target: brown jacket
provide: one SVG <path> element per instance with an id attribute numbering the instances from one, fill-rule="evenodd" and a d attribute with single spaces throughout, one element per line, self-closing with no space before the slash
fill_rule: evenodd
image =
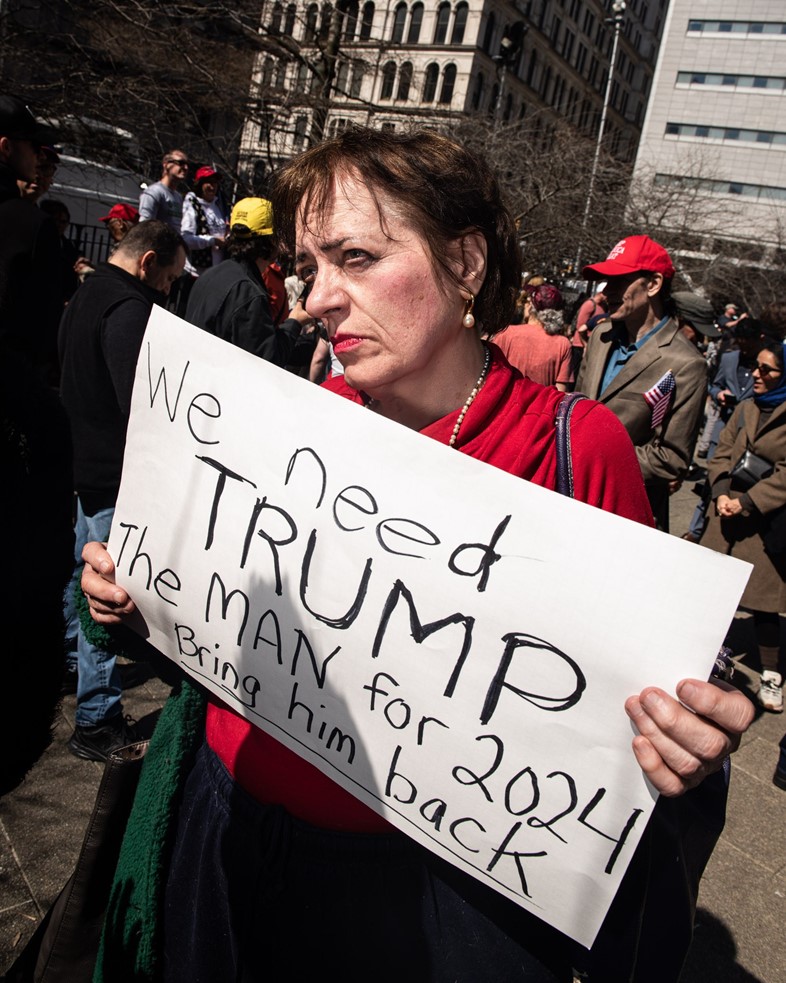
<path id="1" fill-rule="evenodd" d="M 713 499 L 722 493 L 738 499 L 742 493 L 738 491 L 728 491 L 728 476 L 731 469 L 748 447 L 756 454 L 775 464 L 772 476 L 758 482 L 747 493 L 756 508 L 750 514 L 720 519 L 711 508 L 707 529 L 701 541 L 703 546 L 754 563 L 754 569 L 741 601 L 743 607 L 769 612 L 786 611 L 786 554 L 771 555 L 765 552 L 761 536 L 766 524 L 765 516 L 786 504 L 786 402 L 776 408 L 760 428 L 760 411 L 752 399 L 739 404 L 721 433 L 716 453 L 708 465 L 708 477 L 713 487 Z"/>
<path id="2" fill-rule="evenodd" d="M 633 441 L 644 479 L 648 486 L 661 485 L 683 477 L 690 464 L 707 394 L 707 363 L 697 350 L 681 333 L 676 320 L 671 320 L 638 350 L 601 395 L 600 388 L 615 334 L 612 327 L 597 328 L 590 337 L 576 385 L 577 390 L 608 406 L 622 422 Z M 676 388 L 672 404 L 661 424 L 652 429 L 652 410 L 642 396 L 670 370 L 676 378 Z"/>

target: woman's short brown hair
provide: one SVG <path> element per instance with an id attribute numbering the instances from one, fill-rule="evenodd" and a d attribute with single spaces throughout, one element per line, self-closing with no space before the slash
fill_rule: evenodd
<path id="1" fill-rule="evenodd" d="M 433 264 L 455 282 L 458 278 L 446 260 L 446 244 L 468 233 L 479 232 L 487 244 L 486 277 L 475 299 L 474 313 L 478 324 L 489 335 L 510 324 L 520 283 L 520 259 L 514 223 L 501 198 L 498 182 L 487 163 L 453 140 L 428 130 L 397 133 L 353 126 L 291 160 L 276 176 L 271 196 L 278 237 L 287 248 L 294 248 L 296 216 L 301 209 L 312 214 L 325 212 L 331 203 L 335 177 L 357 173 L 372 193 L 376 190 L 389 196 L 428 245 Z"/>

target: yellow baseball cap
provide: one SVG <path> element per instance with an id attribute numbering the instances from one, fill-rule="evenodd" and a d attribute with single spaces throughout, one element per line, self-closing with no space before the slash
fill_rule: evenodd
<path id="1" fill-rule="evenodd" d="M 232 210 L 230 221 L 231 234 L 238 238 L 248 238 L 254 236 L 267 236 L 273 234 L 273 214 L 271 201 L 260 198 L 244 198 L 237 202 Z"/>

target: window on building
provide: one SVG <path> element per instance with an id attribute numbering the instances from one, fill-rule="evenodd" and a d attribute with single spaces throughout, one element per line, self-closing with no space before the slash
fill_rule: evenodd
<path id="1" fill-rule="evenodd" d="M 293 140 L 293 150 L 301 150 L 305 145 L 307 133 L 308 119 L 306 115 L 299 115 L 296 119 Z"/>
<path id="2" fill-rule="evenodd" d="M 425 70 L 423 93 L 423 101 L 428 103 L 433 102 L 435 98 L 439 74 L 439 69 L 437 63 L 430 63 Z"/>
<path id="3" fill-rule="evenodd" d="M 399 74 L 399 81 L 396 99 L 400 101 L 406 101 L 409 97 L 413 73 L 413 67 L 411 62 L 405 62 L 401 67 Z"/>
<path id="4" fill-rule="evenodd" d="M 417 44 L 419 41 L 424 11 L 424 7 L 422 3 L 415 3 L 412 7 L 410 17 L 409 29 L 407 39 L 407 44 Z"/>
<path id="5" fill-rule="evenodd" d="M 586 64 L 587 53 L 587 49 L 583 44 L 579 43 L 577 50 L 575 66 L 578 73 L 583 75 Z"/>
<path id="6" fill-rule="evenodd" d="M 729 142 L 735 143 L 740 142 L 778 147 L 786 147 L 786 132 L 734 127 L 716 126 L 667 122 L 664 129 L 664 135 L 689 140 L 707 140 Z"/>
<path id="7" fill-rule="evenodd" d="M 308 42 L 312 42 L 316 40 L 318 35 L 318 23 L 319 9 L 318 4 L 312 3 L 307 7 L 306 14 L 304 39 Z"/>
<path id="8" fill-rule="evenodd" d="M 272 9 L 271 20 L 269 26 L 269 33 L 277 35 L 281 33 L 283 14 L 283 5 L 279 2 L 275 2 Z"/>
<path id="9" fill-rule="evenodd" d="M 273 123 L 272 115 L 264 113 L 260 121 L 260 126 L 258 140 L 259 144 L 267 144 L 271 131 Z"/>
<path id="10" fill-rule="evenodd" d="M 296 19 L 296 6 L 293 2 L 287 5 L 285 18 L 284 21 L 284 31 L 285 35 L 292 37 L 294 34 Z"/>
<path id="11" fill-rule="evenodd" d="M 330 120 L 328 128 L 328 133 L 330 137 L 334 137 L 349 126 L 351 121 L 348 118 L 336 117 Z"/>
<path id="12" fill-rule="evenodd" d="M 274 69 L 274 62 L 272 58 L 268 57 L 264 60 L 260 79 L 260 83 L 262 90 L 272 88 Z"/>
<path id="13" fill-rule="evenodd" d="M 733 21 L 729 20 L 689 20 L 687 32 L 692 33 L 717 34 L 730 35 L 741 38 L 747 35 L 755 35 L 786 36 L 786 22 Z"/>
<path id="14" fill-rule="evenodd" d="M 357 0 L 340 0 L 338 9 L 342 14 L 343 29 L 342 33 L 344 41 L 350 41 L 354 40 L 357 30 L 358 14 L 358 4 Z"/>
<path id="15" fill-rule="evenodd" d="M 551 67 L 546 66 L 541 76 L 540 94 L 544 101 L 547 101 L 547 94 L 551 80 L 552 72 Z"/>
<path id="16" fill-rule="evenodd" d="M 332 5 L 329 3 L 323 3 L 321 11 L 321 19 L 319 32 L 319 36 L 322 40 L 326 40 L 330 32 L 333 9 Z"/>
<path id="17" fill-rule="evenodd" d="M 447 33 L 450 16 L 450 3 L 444 2 L 439 5 L 437 12 L 437 16 L 433 43 L 437 44 L 441 44 L 445 43 L 447 37 Z"/>
<path id="18" fill-rule="evenodd" d="M 505 103 L 505 107 L 503 117 L 504 121 L 508 121 L 511 119 L 513 112 L 513 96 L 509 93 L 506 98 Z"/>
<path id="19" fill-rule="evenodd" d="M 574 33 L 568 29 L 565 30 L 563 45 L 563 56 L 566 61 L 570 60 L 572 56 L 575 39 Z"/>
<path id="20" fill-rule="evenodd" d="M 734 195 L 766 201 L 773 200 L 781 201 L 786 200 L 786 187 L 774 186 L 769 186 L 725 180 L 717 180 L 657 173 L 654 179 L 655 186 L 670 186 L 688 188 L 694 188 L 711 193 L 726 195 Z"/>
<path id="21" fill-rule="evenodd" d="M 471 100 L 471 107 L 473 111 L 478 111 L 481 107 L 485 85 L 485 78 L 483 73 L 479 72 L 475 79 Z"/>
<path id="22" fill-rule="evenodd" d="M 282 60 L 278 64 L 276 68 L 274 83 L 274 88 L 277 90 L 283 90 L 285 86 L 288 63 Z"/>
<path id="23" fill-rule="evenodd" d="M 445 67 L 443 73 L 442 84 L 439 99 L 440 104 L 448 104 L 452 101 L 457 72 L 455 64 L 450 64 Z"/>
<path id="24" fill-rule="evenodd" d="M 493 118 L 496 113 L 497 103 L 499 99 L 500 91 L 499 84 L 495 83 L 491 91 L 491 97 L 488 106 L 488 115 Z"/>
<path id="25" fill-rule="evenodd" d="M 468 4 L 465 2 L 460 2 L 455 9 L 454 22 L 451 37 L 451 44 L 456 45 L 462 44 L 464 39 L 468 13 Z"/>
<path id="26" fill-rule="evenodd" d="M 353 66 L 350 88 L 350 97 L 355 98 L 360 98 L 365 70 L 362 62 L 355 62 Z"/>
<path id="27" fill-rule="evenodd" d="M 407 4 L 402 2 L 395 7 L 391 37 L 392 43 L 401 43 L 403 40 L 407 14 Z"/>
<path id="28" fill-rule="evenodd" d="M 740 90 L 762 90 L 781 92 L 786 91 L 786 78 L 777 76 L 766 76 L 725 74 L 679 71 L 677 75 L 676 84 L 680 86 L 718 86 Z"/>
<path id="29" fill-rule="evenodd" d="M 380 100 L 387 100 L 392 98 L 396 73 L 396 64 L 392 61 L 388 61 L 383 68 L 382 73 L 382 82 L 380 96 Z"/>
<path id="30" fill-rule="evenodd" d="M 364 4 L 363 9 L 360 32 L 360 40 L 369 40 L 371 36 L 375 10 L 375 6 L 373 2 L 368 2 Z"/>
<path id="31" fill-rule="evenodd" d="M 346 95 L 348 91 L 349 69 L 349 63 L 346 61 L 341 61 L 338 66 L 335 78 L 335 89 L 338 94 L 342 96 Z"/>
<path id="32" fill-rule="evenodd" d="M 297 68 L 295 84 L 295 88 L 298 93 L 305 94 L 311 90 L 313 79 L 313 74 L 308 64 L 302 61 Z"/>
<path id="33" fill-rule="evenodd" d="M 482 49 L 488 54 L 492 54 L 492 46 L 494 41 L 494 37 L 496 29 L 496 20 L 493 12 L 490 12 L 487 19 L 483 38 Z"/>
<path id="34" fill-rule="evenodd" d="M 526 80 L 528 85 L 534 89 L 534 81 L 535 73 L 537 68 L 538 56 L 537 49 L 532 49 L 527 69 L 527 76 Z"/>

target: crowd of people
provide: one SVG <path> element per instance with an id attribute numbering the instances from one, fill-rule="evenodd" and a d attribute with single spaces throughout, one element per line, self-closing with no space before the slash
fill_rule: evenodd
<path id="1" fill-rule="evenodd" d="M 18 783 L 45 746 L 62 681 L 76 691 L 76 726 L 68 746 L 75 756 L 100 762 L 137 736 L 123 711 L 117 652 L 124 649 L 157 663 L 157 655 L 125 628 L 134 600 L 116 584 L 106 541 L 117 501 L 136 362 L 152 305 L 165 306 L 196 326 L 277 366 L 310 378 L 343 399 L 524 480 L 557 490 L 555 417 L 566 392 L 587 394 L 571 408 L 573 497 L 636 522 L 668 530 L 669 497 L 694 467 L 696 438 L 717 402 L 721 427 L 709 459 L 706 546 L 753 561 L 755 572 L 742 603 L 754 612 L 761 663 L 761 704 L 772 712 L 783 708 L 778 614 L 786 600 L 786 535 L 778 518 L 786 509 L 786 378 L 784 372 L 785 305 L 721 323 L 704 297 L 671 289 L 676 270 L 667 249 L 645 234 L 629 235 L 583 272 L 594 287 L 570 319 L 559 286 L 521 271 L 515 228 L 488 163 L 434 131 L 398 133 L 353 128 L 291 160 L 277 175 L 269 198 L 249 197 L 226 207 L 217 170 L 201 167 L 188 191 L 189 155 L 174 149 L 163 156 L 161 179 L 143 190 L 138 208 L 118 202 L 104 218 L 115 245 L 107 262 L 85 271 L 70 295 L 59 289 L 65 265 L 55 223 L 15 183 L 37 181 L 58 138 L 12 96 L 0 96 L 0 306 L 3 348 L 14 360 L 3 398 L 17 489 L 19 588 L 10 598 L 15 622 L 30 620 L 47 632 L 50 670 L 41 684 L 43 710 L 37 732 L 16 740 L 18 759 L 3 769 L 2 792 Z M 676 980 L 690 941 L 698 879 L 717 835 L 727 781 L 726 761 L 753 717 L 749 699 L 723 681 L 683 680 L 673 694 L 648 686 L 622 706 L 636 729 L 631 751 L 661 798 L 593 949 L 586 950 L 409 839 L 288 748 L 185 679 L 174 678 L 175 694 L 194 688 L 196 702 L 170 700 L 167 733 L 193 731 L 193 742 L 178 741 L 179 781 L 164 785 L 153 753 L 144 767 L 146 795 L 172 799 L 171 828 L 155 831 L 163 874 L 155 897 L 129 900 L 135 884 L 116 885 L 95 978 L 110 980 L 340 979 L 417 980 L 571 981 L 577 968 L 591 980 Z M 41 379 L 35 411 L 17 395 L 21 368 Z M 729 416 L 732 387 L 746 370 L 754 383 Z M 154 913 L 143 941 L 134 922 L 139 905 Z M 43 480 L 27 459 L 34 449 L 55 480 Z M 22 537 L 44 512 L 33 555 Z M 720 391 L 709 385 L 709 358 L 717 358 Z M 746 350 L 739 342 L 755 321 L 758 342 Z M 745 484 L 737 465 L 747 455 Z M 176 750 L 159 749 L 169 763 Z"/>

